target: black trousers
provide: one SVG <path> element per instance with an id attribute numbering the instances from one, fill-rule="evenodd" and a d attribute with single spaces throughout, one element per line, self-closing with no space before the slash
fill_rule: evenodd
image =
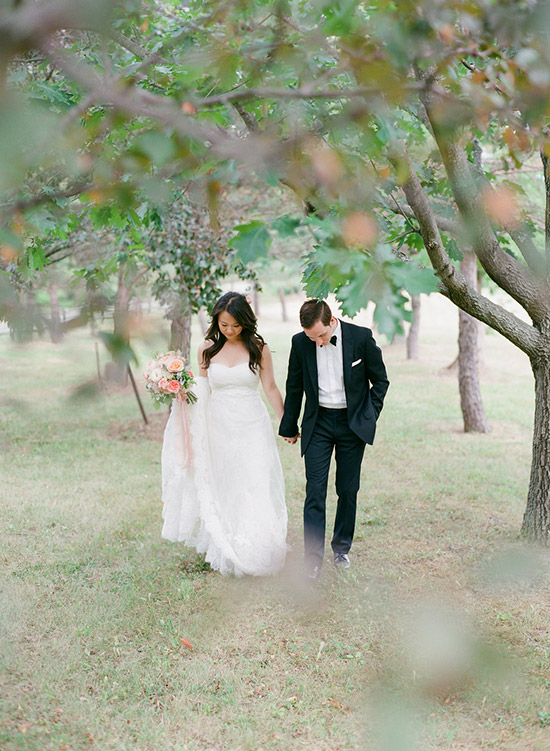
<path id="1" fill-rule="evenodd" d="M 334 552 L 346 553 L 350 550 L 354 533 L 356 513 L 356 499 L 360 484 L 360 473 L 365 444 L 349 427 L 347 420 L 347 412 L 344 408 L 336 410 L 320 407 L 314 430 L 305 453 L 306 485 L 306 497 L 304 507 L 304 545 L 306 562 L 312 565 L 321 565 L 324 553 L 326 518 L 326 500 L 329 469 L 334 448 L 336 457 L 336 489 L 338 500 L 333 534 L 331 546 Z"/>

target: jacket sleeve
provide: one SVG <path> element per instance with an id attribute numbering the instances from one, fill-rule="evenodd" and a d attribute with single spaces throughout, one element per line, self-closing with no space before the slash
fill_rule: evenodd
<path id="1" fill-rule="evenodd" d="M 285 391 L 284 411 L 279 430 L 279 435 L 292 438 L 299 434 L 298 422 L 303 398 L 303 371 L 302 360 L 298 352 L 294 337 L 292 341 Z"/>
<path id="2" fill-rule="evenodd" d="M 382 409 L 385 395 L 389 387 L 389 381 L 387 377 L 386 369 L 382 357 L 382 353 L 380 349 L 376 344 L 371 331 L 367 328 L 367 335 L 365 343 L 365 358 L 367 373 L 371 386 L 371 399 L 377 418 Z"/>

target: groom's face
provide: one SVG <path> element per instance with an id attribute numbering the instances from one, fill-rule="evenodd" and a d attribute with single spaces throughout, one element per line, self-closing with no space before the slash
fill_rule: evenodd
<path id="1" fill-rule="evenodd" d="M 318 346 L 324 346 L 329 344 L 333 333 L 336 328 L 337 322 L 336 318 L 332 317 L 328 325 L 324 325 L 320 319 L 309 329 L 303 329 L 306 335 Z"/>

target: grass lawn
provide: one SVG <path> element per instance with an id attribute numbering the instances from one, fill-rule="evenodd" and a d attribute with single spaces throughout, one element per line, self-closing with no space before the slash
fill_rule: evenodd
<path id="1" fill-rule="evenodd" d="M 303 590 L 300 581 L 303 469 L 298 449 L 279 441 L 286 480 L 291 550 L 285 570 L 276 579 L 228 579 L 206 569 L 194 552 L 161 540 L 160 452 L 165 413 L 155 413 L 143 393 L 151 425 L 143 428 L 132 390 L 77 389 L 95 376 L 94 339 L 87 330 L 71 333 L 60 346 L 44 341 L 18 347 L 0 335 L 1 562 L 0 619 L 0 747 L 8 751 L 79 750 L 123 751 L 210 750 L 429 751 L 433 749 L 483 749 L 548 751 L 550 747 L 550 665 L 548 552 L 523 546 L 518 539 L 529 477 L 533 384 L 527 358 L 497 335 L 486 335 L 482 390 L 493 432 L 484 436 L 462 434 L 456 375 L 444 370 L 456 355 L 456 310 L 440 297 L 424 304 L 420 361 L 406 362 L 404 341 L 383 347 L 391 384 L 375 445 L 366 452 L 351 570 L 336 573 L 328 559 L 317 592 Z M 278 381 L 282 387 L 294 322 L 280 323 L 277 304 L 264 302 L 259 327 L 273 349 Z M 147 321 L 134 341 L 142 361 L 166 345 L 166 325 Z M 336 504 L 331 494 L 329 519 Z"/>

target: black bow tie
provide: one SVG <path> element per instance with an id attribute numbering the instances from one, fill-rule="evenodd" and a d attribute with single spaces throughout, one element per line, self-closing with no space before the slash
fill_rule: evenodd
<path id="1" fill-rule="evenodd" d="M 330 340 L 330 343 L 335 346 L 336 346 L 337 340 L 337 336 L 335 335 L 333 335 Z"/>

